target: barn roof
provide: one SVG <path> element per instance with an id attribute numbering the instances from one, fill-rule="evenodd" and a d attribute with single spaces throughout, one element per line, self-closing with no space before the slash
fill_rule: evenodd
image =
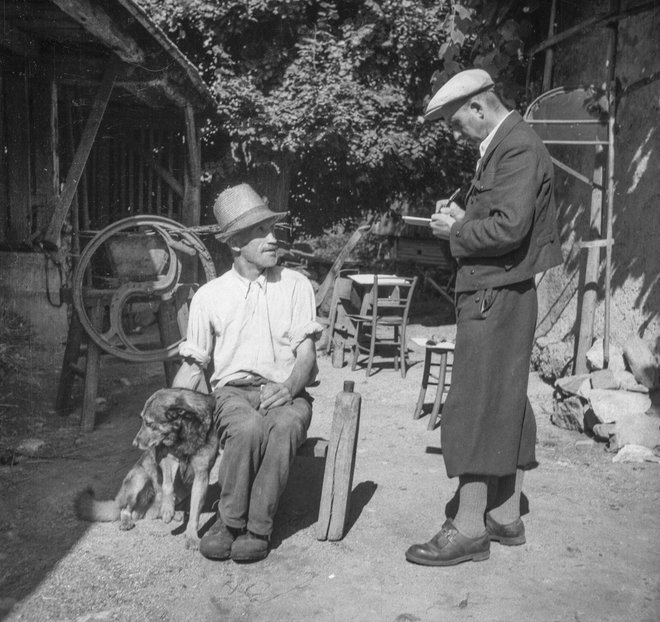
<path id="1" fill-rule="evenodd" d="M 195 67 L 134 0 L 3 0 L 1 16 L 3 22 L 0 34 L 0 47 L 19 57 L 48 60 L 62 84 L 91 85 L 99 83 L 110 58 L 114 55 L 124 64 L 124 71 L 115 84 L 114 100 L 120 103 L 122 99 L 142 104 L 154 109 L 180 107 L 190 103 L 197 112 L 212 108 L 214 104 L 213 96 Z M 5 56 L 3 62 L 10 63 Z"/>

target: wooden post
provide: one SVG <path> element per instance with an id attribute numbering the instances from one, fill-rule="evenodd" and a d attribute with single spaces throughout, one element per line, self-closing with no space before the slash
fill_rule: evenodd
<path id="1" fill-rule="evenodd" d="M 584 280 L 584 291 L 581 302 L 580 322 L 574 369 L 575 374 L 588 373 L 586 354 L 593 342 L 594 328 L 594 318 L 597 301 L 600 261 L 600 246 L 589 246 L 587 252 Z M 602 206 L 603 156 L 603 146 L 596 146 L 590 217 L 590 238 L 598 239 L 601 234 Z"/>
<path id="2" fill-rule="evenodd" d="M 100 360 L 100 348 L 92 339 L 87 338 L 87 358 L 85 368 L 84 390 L 81 417 L 81 428 L 83 432 L 92 432 L 95 424 L 96 402 L 98 387 Z M 97 332 L 101 332 L 103 321 L 104 308 L 100 300 L 97 300 L 94 305 L 90 310 L 90 320 L 94 328 Z"/>
<path id="3" fill-rule="evenodd" d="M 181 219 L 184 225 L 193 226 L 199 225 L 201 216 L 201 144 L 195 121 L 193 108 L 190 104 L 186 104 L 184 111 L 186 134 L 187 156 L 186 176 L 184 180 L 184 201 Z"/>
<path id="4" fill-rule="evenodd" d="M 62 226 L 65 220 L 93 144 L 111 94 L 117 72 L 117 64 L 113 57 L 106 70 L 90 111 L 82 136 L 72 163 L 69 170 L 63 191 L 53 210 L 49 225 L 42 241 L 45 248 L 59 249 L 61 242 L 60 238 Z"/>
<path id="5" fill-rule="evenodd" d="M 80 356 L 84 330 L 76 312 L 74 308 L 71 314 L 71 318 L 69 326 L 67 341 L 64 353 L 57 393 L 55 404 L 55 410 L 58 415 L 66 415 L 70 404 L 72 387 L 76 374 L 76 365 Z"/>
<path id="6" fill-rule="evenodd" d="M 163 349 L 180 339 L 178 319 L 173 300 L 162 300 L 159 305 L 157 313 L 157 318 L 159 327 L 161 344 Z M 178 364 L 174 361 L 164 361 L 164 366 L 166 385 L 170 387 L 178 369 Z"/>
<path id="7" fill-rule="evenodd" d="M 607 368 L 609 364 L 610 323 L 611 305 L 612 257 L 613 233 L 614 184 L 616 112 L 617 104 L 616 81 L 616 60 L 618 36 L 618 21 L 607 24 L 610 32 L 608 43 L 607 74 L 608 120 L 607 183 L 606 241 L 605 286 L 605 307 L 603 357 L 604 367 Z M 615 13 L 620 10 L 620 0 L 610 0 L 610 10 Z"/>
<path id="8" fill-rule="evenodd" d="M 319 517 L 316 528 L 317 540 L 340 540 L 344 535 L 345 526 L 350 506 L 350 497 L 354 472 L 361 403 L 361 395 L 353 392 L 354 385 L 353 381 L 345 381 L 343 391 L 337 395 L 327 455 L 319 513 Z"/>
<path id="9" fill-rule="evenodd" d="M 31 121 L 34 143 L 35 194 L 37 198 L 37 209 L 35 215 L 36 220 L 34 229 L 38 230 L 47 225 L 46 219 L 51 215 L 47 212 L 49 207 L 53 205 L 59 191 L 59 170 L 57 121 L 58 117 L 57 104 L 57 85 L 53 78 L 52 66 L 44 63 L 32 78 L 30 86 L 33 105 L 33 117 Z"/>
<path id="10" fill-rule="evenodd" d="M 27 89 L 27 80 L 25 72 L 17 75 L 6 72 L 4 78 L 5 89 L 4 94 L 6 107 L 12 116 L 11 123 L 6 124 L 7 175 L 9 214 L 9 241 L 13 243 L 21 243 L 31 237 L 30 180 L 30 134 L 29 103 Z"/>

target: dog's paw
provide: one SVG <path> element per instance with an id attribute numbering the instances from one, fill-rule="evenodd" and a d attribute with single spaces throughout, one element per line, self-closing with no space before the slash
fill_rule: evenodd
<path id="1" fill-rule="evenodd" d="M 196 533 L 193 537 L 187 533 L 186 532 L 184 540 L 185 548 L 188 550 L 199 550 L 199 545 L 200 540 Z"/>
<path id="2" fill-rule="evenodd" d="M 176 522 L 183 522 L 185 517 L 185 512 L 182 510 L 178 510 L 174 512 L 173 518 L 172 520 Z"/>
<path id="3" fill-rule="evenodd" d="M 174 501 L 174 497 L 164 497 L 161 504 L 161 517 L 164 523 L 168 523 L 172 521 L 175 516 Z"/>

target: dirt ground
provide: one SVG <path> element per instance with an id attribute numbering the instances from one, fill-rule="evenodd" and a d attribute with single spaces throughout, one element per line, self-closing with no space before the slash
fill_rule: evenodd
<path id="1" fill-rule="evenodd" d="M 328 356 L 320 356 L 321 384 L 312 390 L 315 416 L 308 435 L 328 438 L 335 397 L 345 379 L 354 380 L 363 402 L 348 530 L 341 542 L 321 542 L 315 535 L 324 462 L 321 458 L 297 458 L 279 511 L 270 557 L 257 564 L 206 561 L 198 552 L 185 550 L 179 525 L 143 520 L 130 532 L 120 532 L 116 524 L 86 524 L 73 517 L 72 500 L 77 490 L 91 484 L 101 497 L 113 497 L 124 475 L 139 453 L 131 446 L 144 400 L 165 381 L 161 365 L 131 365 L 103 358 L 100 394 L 108 400 L 92 434 L 79 435 L 76 414 L 62 419 L 51 412 L 62 352 L 47 352 L 35 345 L 30 352 L 29 373 L 22 383 L 5 382 L 0 392 L 1 463 L 0 473 L 0 620 L 91 622 L 111 620 L 218 621 L 436 621 L 445 620 L 581 622 L 627 621 L 650 622 L 660 620 L 660 481 L 658 464 L 616 464 L 602 444 L 589 445 L 585 436 L 551 426 L 552 390 L 532 373 L 529 394 L 537 412 L 539 467 L 526 477 L 524 507 L 528 544 L 509 548 L 493 543 L 490 560 L 442 569 L 407 564 L 403 555 L 410 543 L 426 541 L 440 528 L 457 483 L 447 478 L 442 460 L 439 429 L 427 431 L 428 415 L 413 421 L 412 412 L 420 385 L 422 352 L 412 349 L 413 365 L 405 379 L 386 365 L 366 381 L 364 370 L 334 369 Z M 28 437 L 47 440 L 38 457 L 17 456 L 7 449 Z M 409 336 L 439 334 L 439 328 L 416 324 Z"/>

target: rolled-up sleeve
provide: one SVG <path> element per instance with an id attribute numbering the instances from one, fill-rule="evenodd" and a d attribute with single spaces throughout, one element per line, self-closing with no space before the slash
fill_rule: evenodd
<path id="1" fill-rule="evenodd" d="M 194 295 L 190 306 L 186 340 L 181 343 L 179 347 L 179 353 L 181 357 L 191 359 L 201 367 L 206 368 L 210 362 L 212 357 L 213 342 L 213 330 L 208 312 L 203 303 L 203 296 L 199 296 L 199 292 Z"/>
<path id="2" fill-rule="evenodd" d="M 294 290 L 292 305 L 292 317 L 290 335 L 290 346 L 292 351 L 295 352 L 301 343 L 308 337 L 316 341 L 320 338 L 324 327 L 316 321 L 316 305 L 313 288 L 307 279 L 298 281 Z"/>

